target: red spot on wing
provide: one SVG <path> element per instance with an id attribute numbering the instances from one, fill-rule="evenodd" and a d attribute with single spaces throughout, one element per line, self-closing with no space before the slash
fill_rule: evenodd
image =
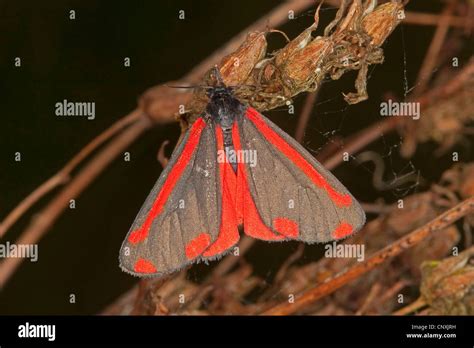
<path id="1" fill-rule="evenodd" d="M 348 223 L 343 221 L 338 226 L 332 233 L 332 237 L 335 239 L 340 239 L 352 234 L 353 230 L 353 229 L 352 225 Z"/>
<path id="2" fill-rule="evenodd" d="M 207 248 L 211 242 L 211 238 L 209 234 L 205 233 L 201 233 L 187 244 L 185 250 L 186 257 L 190 260 L 194 259 L 203 253 L 203 251 L 207 249 Z"/>
<path id="3" fill-rule="evenodd" d="M 247 110 L 246 115 L 263 135 L 281 152 L 287 157 L 311 179 L 315 185 L 324 189 L 334 203 L 338 206 L 350 206 L 352 201 L 351 196 L 347 194 L 341 194 L 335 190 L 313 166 L 295 149 L 289 144 L 277 133 L 269 126 L 265 122 L 260 116 L 258 112 L 254 109 L 249 107 Z"/>
<path id="4" fill-rule="evenodd" d="M 299 228 L 297 223 L 290 219 L 281 217 L 280 217 L 273 219 L 273 226 L 276 231 L 281 234 L 285 236 L 290 238 L 294 238 L 298 237 L 299 233 Z"/>
<path id="5" fill-rule="evenodd" d="M 230 164 L 226 161 L 219 163 L 219 170 L 221 193 L 221 222 L 218 237 L 203 254 L 203 256 L 208 257 L 219 255 L 237 243 L 240 238 L 237 226 L 237 221 L 235 205 L 236 201 L 237 182 L 235 173 Z M 217 150 L 224 151 L 222 130 L 218 125 L 216 130 Z"/>
<path id="6" fill-rule="evenodd" d="M 202 131 L 206 125 L 204 120 L 202 118 L 198 118 L 192 126 L 190 131 L 190 135 L 180 156 L 171 170 L 166 181 L 157 196 L 144 222 L 140 228 L 132 232 L 129 236 L 128 241 L 133 244 L 140 242 L 146 239 L 153 221 L 161 212 L 168 198 L 189 162 L 199 142 Z"/>
<path id="7" fill-rule="evenodd" d="M 137 273 L 143 273 L 147 274 L 152 273 L 156 273 L 157 271 L 154 265 L 149 261 L 145 259 L 141 258 L 137 260 L 134 266 L 134 271 Z"/>
<path id="8" fill-rule="evenodd" d="M 258 239 L 270 241 L 283 240 L 285 236 L 276 234 L 268 227 L 264 224 L 259 214 L 254 201 L 249 190 L 245 165 L 239 161 L 238 165 L 237 176 L 239 190 L 237 194 L 241 196 L 238 201 L 241 205 L 236 211 L 240 210 L 243 217 L 244 230 L 245 234 Z M 241 145 L 238 126 L 235 122 L 232 131 L 233 142 L 235 150 L 237 151 L 241 150 Z"/>
<path id="9" fill-rule="evenodd" d="M 142 241 L 147 238 L 148 231 L 142 227 L 138 229 L 131 232 L 131 233 L 129 236 L 128 240 L 131 244 L 135 244 Z"/>

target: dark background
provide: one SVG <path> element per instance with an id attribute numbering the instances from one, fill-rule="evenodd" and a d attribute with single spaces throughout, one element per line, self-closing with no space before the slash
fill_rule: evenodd
<path id="1" fill-rule="evenodd" d="M 0 133 L 0 220 L 40 183 L 52 175 L 95 136 L 135 107 L 139 95 L 151 86 L 181 77 L 237 33 L 276 6 L 280 2 L 247 0 L 233 1 L 57 1 L 4 1 L 0 3 L 0 100 L 1 104 Z M 126 163 L 120 156 L 76 201 L 76 210 L 67 209 L 39 244 L 39 260 L 35 263 L 26 260 L 0 293 L 0 314 L 92 314 L 98 312 L 138 281 L 118 268 L 118 253 L 121 243 L 141 205 L 162 169 L 155 158 L 160 144 L 168 138 L 174 144 L 180 134 L 178 124 L 172 124 L 149 131 L 130 147 L 131 161 Z M 305 146 L 317 153 L 332 134 L 346 136 L 380 120 L 379 112 L 380 102 L 388 91 L 403 99 L 405 73 L 411 88 L 432 37 L 434 27 L 400 25 L 384 44 L 385 64 L 370 67 L 369 100 L 353 106 L 344 104 L 341 93 L 354 91 L 354 73 L 347 74 L 339 81 L 324 83 L 305 137 Z M 370 202 L 382 196 L 390 203 L 399 198 L 396 192 L 379 193 L 371 187 L 373 167 L 352 162 L 338 166 L 334 173 L 361 202 Z M 255 271 L 270 279 L 277 266 L 297 247 L 295 243 L 272 244 L 260 242 L 245 256 L 254 264 Z M 452 163 L 448 155 L 437 160 L 425 155 L 433 148 L 428 144 L 419 148 L 411 163 L 427 182 L 435 181 Z M 390 172 L 399 172 L 411 162 L 398 157 L 399 135 L 386 134 L 368 147 L 385 157 Z M 96 119 L 91 121 L 83 117 L 56 117 L 54 104 L 63 100 L 96 102 Z M 295 115 L 289 115 L 285 109 L 265 113 L 288 133 L 293 134 L 304 96 L 300 96 L 295 103 Z M 33 217 L 56 191 L 46 197 L 10 230 L 1 242 L 14 241 Z M 313 22 L 314 10 L 310 10 L 280 28 L 292 38 Z M 442 6 L 441 2 L 413 0 L 406 9 L 438 13 Z M 321 35 L 324 27 L 334 17 L 336 10 L 325 6 L 317 33 Z M 197 281 L 213 266 L 197 265 L 188 275 Z M 322 245 L 306 247 L 304 259 L 309 260 L 321 255 Z M 269 35 L 269 52 L 285 44 L 280 35 Z M 456 149 L 463 158 L 474 156 L 461 147 Z M 22 68 L 14 68 L 14 57 L 22 57 Z M 131 68 L 123 67 L 123 57 L 131 57 Z M 15 162 L 13 154 L 18 151 L 22 153 L 22 162 Z M 69 20 L 69 9 L 76 10 L 76 20 Z M 178 12 L 185 9 L 186 20 L 178 20 Z M 69 304 L 70 293 L 76 294 L 76 304 Z M 426 184 L 415 187 L 419 192 L 427 188 Z M 460 57 L 461 67 L 466 57 Z"/>

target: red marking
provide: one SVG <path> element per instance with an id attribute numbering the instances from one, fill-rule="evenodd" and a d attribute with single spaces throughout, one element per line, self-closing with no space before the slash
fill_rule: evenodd
<path id="1" fill-rule="evenodd" d="M 201 233 L 187 244 L 185 250 L 186 257 L 190 260 L 191 260 L 197 257 L 202 254 L 204 250 L 208 247 L 211 242 L 211 239 L 209 234 L 205 233 Z"/>
<path id="2" fill-rule="evenodd" d="M 297 238 L 299 234 L 299 228 L 297 223 L 292 220 L 287 218 L 280 217 L 274 219 L 273 222 L 274 229 L 279 233 L 287 237 L 292 238 Z"/>
<path id="3" fill-rule="evenodd" d="M 269 126 L 265 122 L 260 116 L 258 112 L 250 106 L 247 110 L 246 115 L 266 138 L 281 152 L 287 157 L 309 177 L 313 181 L 315 185 L 324 189 L 334 203 L 340 207 L 345 206 L 351 206 L 351 196 L 347 194 L 341 194 L 335 190 L 313 166 L 306 160 L 302 156 L 302 155 L 289 144 L 277 133 Z"/>
<path id="4" fill-rule="evenodd" d="M 340 239 L 345 237 L 349 235 L 353 232 L 353 228 L 352 225 L 344 221 L 338 225 L 338 226 L 332 233 L 332 237 L 335 239 Z"/>
<path id="5" fill-rule="evenodd" d="M 218 237 L 203 254 L 203 256 L 208 257 L 219 255 L 237 243 L 240 238 L 237 226 L 237 221 L 235 205 L 237 190 L 237 183 L 236 176 L 229 162 L 225 161 L 226 162 L 219 163 L 219 167 L 221 195 L 221 222 Z M 216 132 L 217 150 L 224 150 L 222 129 L 217 125 Z"/>
<path id="6" fill-rule="evenodd" d="M 241 202 L 244 228 L 245 234 L 258 239 L 270 241 L 283 240 L 285 236 L 276 234 L 268 227 L 264 224 L 257 210 L 249 189 L 245 165 L 239 161 L 237 173 L 239 186 L 238 195 L 240 195 L 239 201 Z M 237 151 L 241 150 L 240 138 L 237 123 L 234 123 L 232 131 L 233 142 L 235 150 Z"/>
<path id="7" fill-rule="evenodd" d="M 157 271 L 154 265 L 149 261 L 145 259 L 141 258 L 139 259 L 138 259 L 134 266 L 134 271 L 137 273 L 156 273 Z"/>
<path id="8" fill-rule="evenodd" d="M 202 131 L 206 125 L 204 120 L 202 118 L 198 118 L 192 126 L 190 131 L 190 135 L 180 156 L 171 170 L 166 181 L 157 196 L 148 215 L 141 227 L 131 233 L 128 239 L 130 243 L 135 244 L 146 239 L 153 221 L 161 212 L 167 200 L 190 160 L 199 142 Z"/>

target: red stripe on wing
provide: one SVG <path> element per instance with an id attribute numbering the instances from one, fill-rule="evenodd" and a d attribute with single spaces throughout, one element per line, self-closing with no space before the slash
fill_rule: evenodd
<path id="1" fill-rule="evenodd" d="M 324 189 L 334 203 L 338 206 L 350 206 L 352 202 L 351 196 L 346 194 L 341 194 L 335 190 L 313 166 L 296 150 L 289 144 L 276 132 L 269 126 L 265 122 L 260 116 L 258 112 L 254 109 L 249 107 L 247 110 L 246 115 L 253 123 L 257 128 L 267 139 L 272 144 L 287 157 L 311 179 L 315 185 Z"/>
<path id="2" fill-rule="evenodd" d="M 244 163 L 239 162 L 237 171 L 238 181 L 238 194 L 242 196 L 239 200 L 243 217 L 244 230 L 245 234 L 258 239 L 270 241 L 283 240 L 285 236 L 276 234 L 268 227 L 264 224 L 259 214 L 254 201 L 249 190 L 246 169 Z M 241 145 L 239 132 L 237 122 L 235 122 L 232 131 L 233 144 L 236 151 L 240 151 L 242 149 Z"/>
<path id="3" fill-rule="evenodd" d="M 219 163 L 219 170 L 221 193 L 221 222 L 218 237 L 214 242 L 203 254 L 204 257 L 212 257 L 222 253 L 237 243 L 240 238 L 237 226 L 237 219 L 235 206 L 236 202 L 237 188 L 237 183 L 236 176 L 231 166 L 227 160 L 227 156 L 223 156 L 225 160 Z M 224 152 L 223 136 L 221 127 L 216 126 L 216 135 L 217 149 Z"/>
<path id="4" fill-rule="evenodd" d="M 161 212 L 169 196 L 173 190 L 176 184 L 189 162 L 199 142 L 202 131 L 206 125 L 205 121 L 201 118 L 198 118 L 191 127 L 190 134 L 182 152 L 180 156 L 171 170 L 168 177 L 154 202 L 150 211 L 141 227 L 131 233 L 130 234 L 128 240 L 131 244 L 139 243 L 147 238 L 151 225 L 154 220 Z"/>

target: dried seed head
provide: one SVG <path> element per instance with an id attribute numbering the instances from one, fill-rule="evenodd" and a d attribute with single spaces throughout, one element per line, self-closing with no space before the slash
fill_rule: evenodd
<path id="1" fill-rule="evenodd" d="M 395 2 L 390 2 L 378 6 L 376 9 L 365 16 L 362 21 L 362 26 L 365 31 L 372 39 L 371 44 L 375 46 L 380 46 L 404 17 L 403 4 Z"/>
<path id="2" fill-rule="evenodd" d="M 297 51 L 289 57 L 285 64 L 281 68 L 283 81 L 290 86 L 294 95 L 303 89 L 311 89 L 311 84 L 319 82 L 319 78 L 322 78 L 321 67 L 325 59 L 332 51 L 333 47 L 333 43 L 329 38 L 323 37 L 317 37 L 302 49 Z"/>
<path id="3" fill-rule="evenodd" d="M 283 65 L 288 59 L 291 55 L 307 46 L 308 43 L 313 39 L 311 34 L 316 28 L 315 23 L 313 25 L 306 29 L 298 36 L 286 45 L 285 47 L 278 51 L 275 57 L 275 64 L 278 66 Z"/>
<path id="4" fill-rule="evenodd" d="M 363 10 L 362 4 L 361 0 L 356 0 L 352 2 L 347 14 L 342 21 L 338 26 L 333 35 L 334 36 L 342 33 L 348 31 L 358 31 L 360 25 L 360 21 Z M 344 11 L 344 9 L 341 5 L 340 11 Z"/>
<path id="5" fill-rule="evenodd" d="M 259 61 L 263 59 L 266 53 L 267 43 L 264 32 L 253 32 L 248 34 L 245 40 L 239 48 L 234 52 L 228 55 L 222 59 L 219 65 L 221 74 L 226 85 L 233 86 L 239 85 L 244 83 L 252 70 Z"/>
<path id="6" fill-rule="evenodd" d="M 422 265 L 422 281 L 420 289 L 423 298 L 430 307 L 430 314 L 455 315 L 470 315 L 474 314 L 474 267 L 468 262 L 474 255 L 474 246 L 459 254 L 459 256 L 451 257 L 441 261 L 436 261 L 424 262 Z"/>

